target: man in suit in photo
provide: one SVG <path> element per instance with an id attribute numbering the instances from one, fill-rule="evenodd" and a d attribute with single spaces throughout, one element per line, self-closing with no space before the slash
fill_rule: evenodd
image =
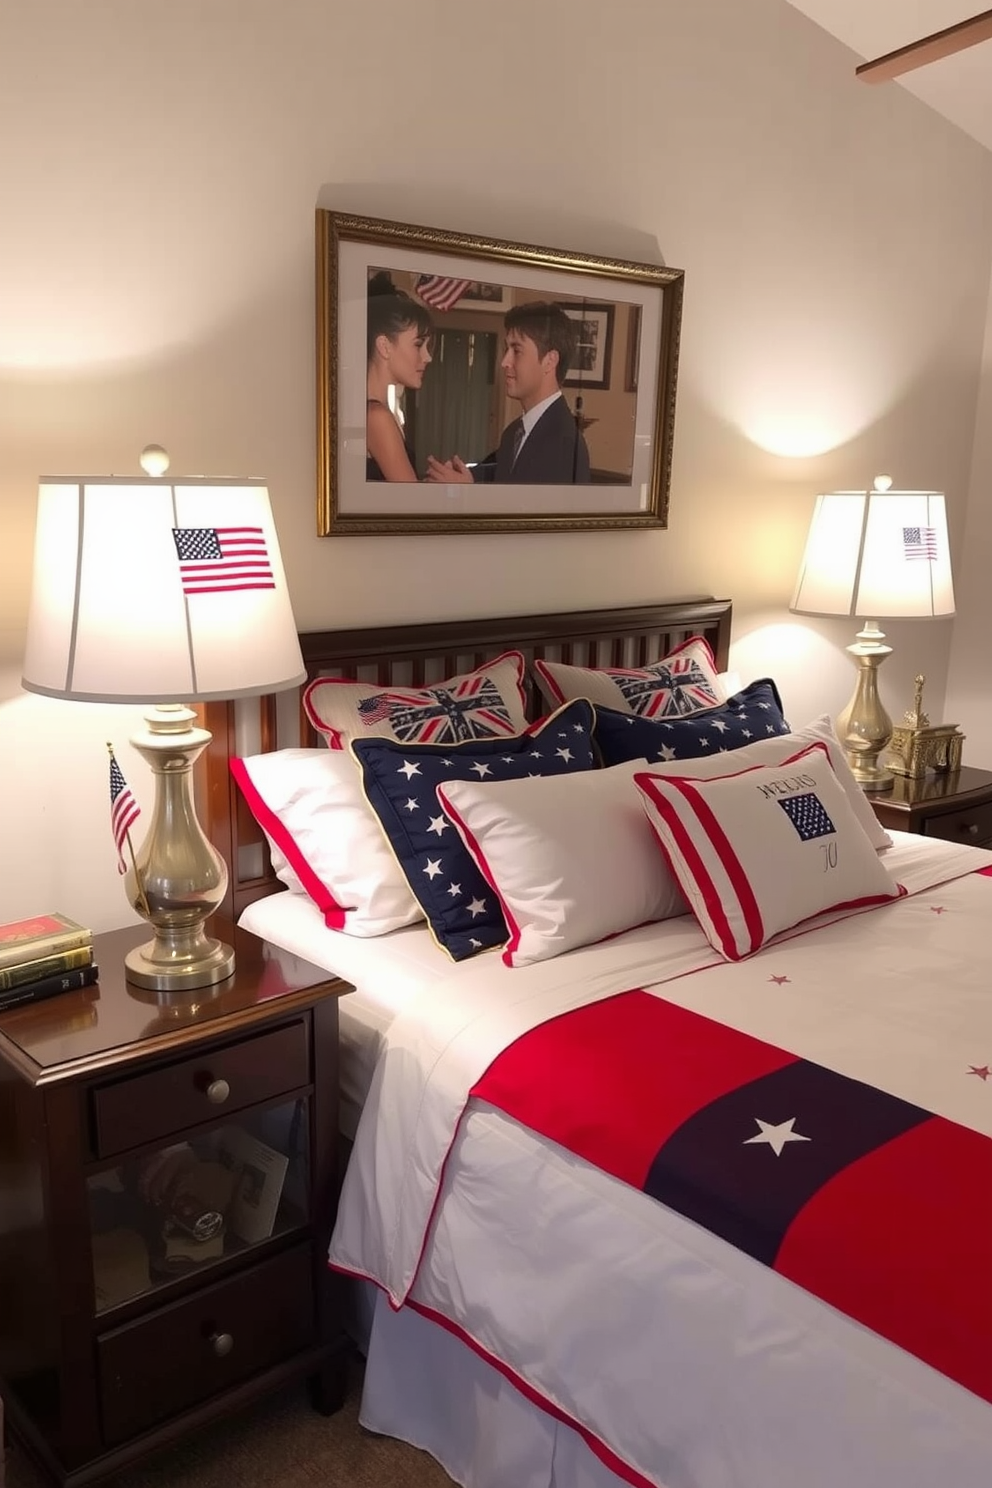
<path id="1" fill-rule="evenodd" d="M 444 484 L 484 482 L 526 484 L 588 484 L 591 478 L 588 448 L 577 423 L 562 394 L 562 386 L 575 355 L 576 339 L 575 325 L 559 306 L 550 302 L 535 301 L 512 307 L 504 318 L 505 352 L 500 364 L 508 396 L 520 402 L 521 414 L 506 427 L 496 450 L 470 469 L 458 454 L 444 462 L 428 457 L 426 481 Z"/>

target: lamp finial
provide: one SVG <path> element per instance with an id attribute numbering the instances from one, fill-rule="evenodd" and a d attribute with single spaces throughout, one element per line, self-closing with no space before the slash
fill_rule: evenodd
<path id="1" fill-rule="evenodd" d="M 140 463 L 146 474 L 152 477 L 160 477 L 169 469 L 170 461 L 168 454 L 162 446 L 155 444 L 149 444 L 142 451 L 140 457 Z"/>

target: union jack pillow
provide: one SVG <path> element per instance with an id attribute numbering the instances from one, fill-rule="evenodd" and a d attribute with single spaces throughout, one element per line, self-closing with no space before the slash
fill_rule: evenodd
<path id="1" fill-rule="evenodd" d="M 726 695 L 718 679 L 717 665 L 709 644 L 701 637 L 693 637 L 660 661 L 644 668 L 598 668 L 580 667 L 544 660 L 534 660 L 534 671 L 541 691 L 553 707 L 580 696 L 596 704 L 650 719 L 684 717 L 722 702 Z"/>
<path id="2" fill-rule="evenodd" d="M 391 686 L 385 687 L 330 677 L 318 677 L 307 686 L 302 695 L 303 706 L 310 721 L 332 749 L 346 749 L 352 739 L 385 738 L 407 744 L 446 744 L 514 736 L 526 728 L 524 680 L 525 660 L 519 651 L 508 651 L 469 672 L 420 687 Z"/>
<path id="3" fill-rule="evenodd" d="M 728 960 L 738 960 L 756 951 L 773 937 L 825 912 L 851 912 L 896 899 L 903 891 L 885 867 L 862 828 L 832 768 L 826 742 L 817 742 L 774 765 L 760 765 L 709 779 L 693 778 L 689 762 L 680 775 L 636 772 L 633 780 L 643 795 L 647 813 L 672 872 L 710 944 Z"/>

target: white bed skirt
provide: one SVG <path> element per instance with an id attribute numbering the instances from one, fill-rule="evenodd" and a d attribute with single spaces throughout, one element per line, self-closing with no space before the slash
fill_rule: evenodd
<path id="1" fill-rule="evenodd" d="M 575 1431 L 530 1403 L 505 1377 L 451 1333 L 407 1307 L 396 1313 L 376 1288 L 360 1421 L 368 1430 L 400 1439 L 429 1453 L 462 1488 L 596 1488 L 627 1488 L 591 1451 Z"/>

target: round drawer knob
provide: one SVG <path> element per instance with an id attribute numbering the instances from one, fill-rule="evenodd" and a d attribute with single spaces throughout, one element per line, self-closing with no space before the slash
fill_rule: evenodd
<path id="1" fill-rule="evenodd" d="M 216 1333 L 211 1334 L 208 1340 L 216 1357 L 223 1358 L 230 1354 L 234 1346 L 233 1336 L 228 1332 Z"/>
<path id="2" fill-rule="evenodd" d="M 978 836 L 979 832 L 979 827 L 977 823 L 968 823 L 963 826 L 962 830 L 971 836 Z"/>
<path id="3" fill-rule="evenodd" d="M 206 1087 L 206 1094 L 208 1099 L 212 1104 L 221 1105 L 227 1100 L 230 1094 L 230 1085 L 225 1079 L 215 1079 L 209 1081 Z"/>

